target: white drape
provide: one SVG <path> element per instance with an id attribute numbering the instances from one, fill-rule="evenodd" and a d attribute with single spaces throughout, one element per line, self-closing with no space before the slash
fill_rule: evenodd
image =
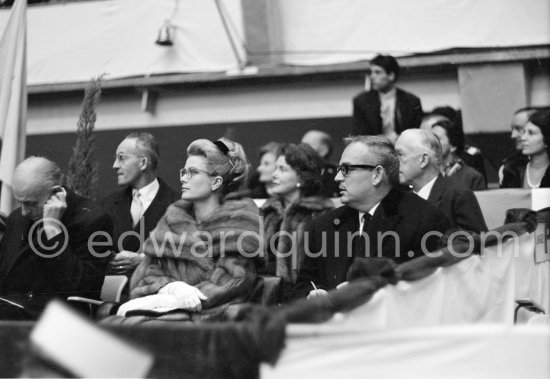
<path id="1" fill-rule="evenodd" d="M 28 85 L 87 81 L 106 72 L 110 79 L 158 74 L 223 71 L 239 67 L 213 0 L 106 0 L 31 7 L 28 12 Z M 160 27 L 174 12 L 176 1 L 180 3 L 174 15 L 174 46 L 164 47 L 155 44 Z M 240 0 L 222 0 L 236 31 L 236 39 L 244 36 Z M 0 30 L 7 22 L 8 12 L 3 10 L 0 14 Z M 246 55 L 240 47 L 241 57 Z"/>
<path id="2" fill-rule="evenodd" d="M 301 65 L 333 64 L 371 58 L 374 54 L 382 52 L 400 55 L 463 47 L 468 48 L 516 46 L 550 44 L 550 2 L 544 0 L 393 0 L 278 0 L 278 18 L 282 31 L 281 42 L 285 63 Z"/>

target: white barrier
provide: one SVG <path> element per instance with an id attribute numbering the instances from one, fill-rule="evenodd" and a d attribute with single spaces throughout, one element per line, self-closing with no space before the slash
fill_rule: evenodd
<path id="1" fill-rule="evenodd" d="M 456 327 L 444 327 L 367 331 L 331 325 L 322 326 L 292 325 L 287 328 L 287 343 L 276 366 L 272 367 L 265 364 L 261 366 L 261 379 L 283 378 L 287 379 L 298 378 L 378 378 L 420 378 L 424 379 L 457 378 L 503 379 L 530 378 L 547 378 L 550 370 L 550 328 L 539 326 L 508 327 L 493 325 L 475 325 Z"/>

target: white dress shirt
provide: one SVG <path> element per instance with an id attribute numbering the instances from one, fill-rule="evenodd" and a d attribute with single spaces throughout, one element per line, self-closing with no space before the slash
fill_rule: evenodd
<path id="1" fill-rule="evenodd" d="M 437 178 L 437 176 L 424 185 L 418 192 L 416 192 L 417 195 L 426 200 L 427 200 L 431 192 L 433 186 Z"/>
<path id="2" fill-rule="evenodd" d="M 134 189 L 132 191 L 133 196 L 135 196 L 135 193 L 138 192 L 140 193 L 140 198 L 142 206 L 142 210 L 140 216 L 141 218 L 151 204 L 158 192 L 160 186 L 158 180 L 156 177 L 154 181 L 138 190 Z"/>

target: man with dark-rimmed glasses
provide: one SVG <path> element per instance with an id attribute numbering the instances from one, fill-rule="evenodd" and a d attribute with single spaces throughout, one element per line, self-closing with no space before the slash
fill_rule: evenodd
<path id="1" fill-rule="evenodd" d="M 313 221 L 307 230 L 306 256 L 298 275 L 294 297 L 301 297 L 319 294 L 335 288 L 339 284 L 345 281 L 347 272 L 355 258 L 382 257 L 389 258 L 399 264 L 420 256 L 429 251 L 437 250 L 440 246 L 440 235 L 450 227 L 450 222 L 442 212 L 417 195 L 399 189 L 399 159 L 392 144 L 387 138 L 379 136 L 357 136 L 346 139 L 347 145 L 342 155 L 335 180 L 339 183 L 340 199 L 344 205 Z M 320 289 L 315 291 L 313 284 Z"/>

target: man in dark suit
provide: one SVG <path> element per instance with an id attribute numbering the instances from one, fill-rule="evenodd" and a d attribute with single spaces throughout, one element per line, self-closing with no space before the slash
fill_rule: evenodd
<path id="1" fill-rule="evenodd" d="M 442 159 L 442 149 L 438 137 L 432 132 L 421 129 L 404 131 L 396 142 L 395 146 L 400 162 L 399 179 L 401 184 L 410 185 L 415 193 L 443 211 L 451 222 L 452 226 L 458 229 L 477 232 L 487 231 L 487 227 L 477 199 L 471 190 L 457 185 L 441 175 L 440 170 Z"/>
<path id="2" fill-rule="evenodd" d="M 110 195 L 103 199 L 102 204 L 107 211 L 112 215 L 114 224 L 113 239 L 113 248 L 116 253 L 110 261 L 108 274 L 125 274 L 130 275 L 143 258 L 142 250 L 142 244 L 164 214 L 167 207 L 180 198 L 180 194 L 168 186 L 156 174 L 159 157 L 159 148 L 154 136 L 149 133 L 132 133 L 121 142 L 117 149 L 113 168 L 117 174 L 118 185 L 125 188 Z"/>
<path id="3" fill-rule="evenodd" d="M 439 248 L 441 235 L 451 226 L 444 214 L 426 201 L 411 193 L 398 190 L 399 160 L 391 143 L 387 138 L 379 136 L 358 136 L 347 139 L 348 144 L 341 157 L 338 172 L 335 179 L 339 184 L 342 206 L 313 221 L 307 231 L 308 242 L 305 259 L 298 275 L 294 297 L 305 297 L 313 288 L 313 283 L 324 290 L 334 289 L 337 285 L 345 281 L 347 272 L 356 257 L 383 257 L 392 259 L 397 263 L 402 263 Z M 364 234 L 359 236 L 361 230 Z"/>
<path id="4" fill-rule="evenodd" d="M 372 135 L 385 134 L 393 143 L 404 129 L 419 128 L 423 114 L 421 103 L 418 97 L 395 86 L 399 73 L 399 65 L 393 56 L 377 55 L 370 63 L 370 68 L 368 72 L 371 87 L 370 91 L 363 91 L 353 99 L 353 124 L 352 135 Z"/>
<path id="5" fill-rule="evenodd" d="M 8 218 L 5 235 L 0 244 L 0 319 L 34 319 L 38 317 L 48 301 L 55 297 L 64 299 L 69 296 L 78 296 L 99 298 L 110 248 L 108 244 L 112 230 L 112 220 L 99 205 L 61 186 L 62 174 L 58 166 L 45 158 L 31 157 L 21 163 L 15 170 L 13 183 L 14 195 L 22 206 L 12 212 Z"/>

